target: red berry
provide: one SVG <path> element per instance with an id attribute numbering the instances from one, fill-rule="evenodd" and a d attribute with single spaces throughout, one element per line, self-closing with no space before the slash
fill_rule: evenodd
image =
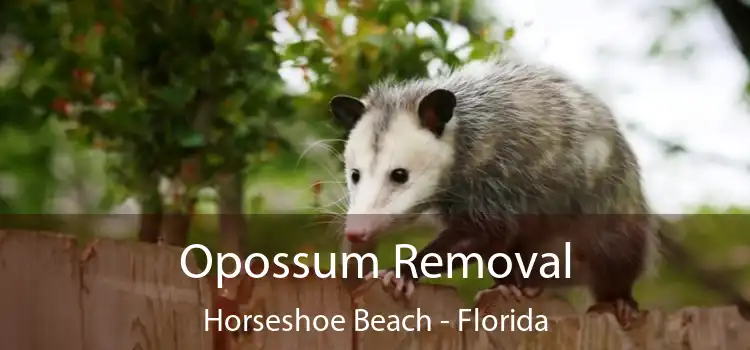
<path id="1" fill-rule="evenodd" d="M 58 97 L 53 100 L 52 105 L 53 110 L 54 110 L 59 113 L 66 114 L 68 113 L 70 108 L 69 103 L 67 99 Z"/>
<path id="2" fill-rule="evenodd" d="M 302 71 L 304 81 L 309 82 L 310 80 L 310 76 L 308 67 L 306 64 L 302 64 L 301 63 L 300 68 Z"/>
<path id="3" fill-rule="evenodd" d="M 73 71 L 73 75 L 75 82 L 82 85 L 86 87 L 90 87 L 93 83 L 95 76 L 93 72 L 81 69 L 76 69 L 74 70 Z"/>
<path id="4" fill-rule="evenodd" d="M 246 27 L 247 26 L 253 28 L 257 26 L 258 22 L 259 21 L 255 18 L 249 18 L 245 20 Z"/>
<path id="5" fill-rule="evenodd" d="M 330 19 L 326 18 L 321 21 L 321 25 L 326 32 L 331 35 L 334 34 L 335 30 L 335 28 L 334 24 Z"/>
<path id="6" fill-rule="evenodd" d="M 313 184 L 313 192 L 316 196 L 320 194 L 322 190 L 322 183 L 319 181 L 314 181 Z"/>
<path id="7" fill-rule="evenodd" d="M 185 175 L 189 177 L 193 177 L 196 173 L 197 167 L 195 163 L 191 161 L 192 162 L 185 162 L 183 165 L 182 170 Z"/>

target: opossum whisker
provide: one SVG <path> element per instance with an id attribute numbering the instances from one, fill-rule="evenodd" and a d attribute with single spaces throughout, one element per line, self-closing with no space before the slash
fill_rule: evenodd
<path id="1" fill-rule="evenodd" d="M 341 231 L 343 231 L 343 227 L 345 220 L 345 218 L 339 215 L 335 215 L 329 219 L 331 220 L 321 220 L 316 223 L 320 225 L 324 225 L 328 228 L 325 233 L 326 236 L 330 236 L 332 232 L 334 236 L 339 236 Z"/>
<path id="2" fill-rule="evenodd" d="M 333 206 L 334 207 L 339 210 L 342 210 L 345 213 L 338 213 L 344 216 L 346 211 L 346 207 L 340 203 L 346 200 L 346 196 L 342 196 L 342 197 L 325 205 L 320 205 L 319 208 L 322 209 L 328 208 Z M 329 214 L 334 213 L 332 210 Z"/>
<path id="3" fill-rule="evenodd" d="M 313 207 L 312 209 L 319 213 L 327 215 L 330 215 L 345 216 L 345 213 L 334 211 L 328 208 L 332 206 L 333 206 L 335 202 L 332 202 L 334 203 L 325 206 L 321 206 Z"/>
<path id="4" fill-rule="evenodd" d="M 341 161 L 344 161 L 340 153 L 335 151 L 337 150 L 328 144 L 328 142 L 341 142 L 345 143 L 347 140 L 335 139 L 322 139 L 311 143 L 311 144 L 302 151 L 295 165 L 295 170 L 297 169 L 301 161 L 307 154 L 311 149 L 320 145 L 324 147 L 330 152 L 337 158 Z"/>
<path id="5" fill-rule="evenodd" d="M 328 181 L 317 181 L 316 183 L 309 186 L 308 189 L 316 186 L 316 184 L 320 184 L 322 185 L 329 184 L 343 184 L 347 183 L 345 181 L 337 180 L 332 180 Z"/>
<path id="6" fill-rule="evenodd" d="M 331 180 L 332 182 L 331 183 L 338 185 L 336 189 L 346 192 L 348 189 L 346 185 L 346 179 L 341 180 L 341 175 L 336 173 L 331 169 L 327 167 L 324 167 L 325 170 L 331 178 L 335 179 L 337 180 Z"/>
<path id="7" fill-rule="evenodd" d="M 340 236 L 343 230 L 344 220 L 339 218 L 339 220 L 335 219 L 329 220 L 325 220 L 318 223 L 321 225 L 325 225 L 326 227 L 325 236 L 332 236 L 336 237 Z"/>
<path id="8" fill-rule="evenodd" d="M 319 160 L 317 162 L 321 167 L 321 168 L 325 170 L 328 176 L 334 179 L 340 179 L 341 175 L 334 171 L 329 167 L 324 164 Z M 331 180 L 329 181 L 318 181 L 318 183 L 324 183 L 337 185 L 339 190 L 346 190 L 346 184 L 345 180 Z M 322 144 L 330 151 L 335 154 L 340 158 L 340 154 L 336 152 L 333 148 L 324 143 Z M 295 168 L 299 165 L 299 161 L 301 160 L 303 156 L 300 157 Z M 311 183 L 310 187 L 314 187 L 316 185 Z M 312 147 L 311 145 L 308 149 Z"/>
<path id="9" fill-rule="evenodd" d="M 317 186 L 320 186 L 329 184 L 333 184 L 338 185 L 342 188 L 342 184 L 345 184 L 345 181 L 335 180 L 332 180 L 328 181 L 316 181 L 315 183 L 311 184 L 306 189 L 310 190 Z"/>
<path id="10" fill-rule="evenodd" d="M 307 225 L 314 226 L 318 226 L 322 225 L 329 226 L 333 224 L 338 224 L 342 223 L 338 220 L 321 220 Z"/>
<path id="11" fill-rule="evenodd" d="M 341 222 L 337 221 L 322 221 L 320 222 L 312 223 L 307 225 L 306 227 L 309 228 L 317 227 L 321 226 L 325 226 L 326 228 L 323 235 L 325 237 L 338 237 L 339 235 L 335 233 L 341 230 Z M 336 226 L 338 223 L 338 229 Z"/>
<path id="12" fill-rule="evenodd" d="M 312 210 L 318 212 L 325 210 L 330 207 L 334 207 L 340 210 L 344 207 L 339 203 L 343 200 L 346 199 L 346 195 L 334 201 L 332 201 L 326 204 L 319 203 L 318 205 L 308 205 L 304 207 L 304 210 Z M 343 213 L 328 210 L 324 214 L 337 214 L 341 215 Z M 321 202 L 327 202 L 325 199 Z"/>
<path id="13" fill-rule="evenodd" d="M 330 201 L 328 204 L 321 206 L 327 207 L 332 206 L 334 205 L 338 207 L 338 209 L 343 210 L 346 212 L 349 195 L 348 191 L 341 191 L 339 196 L 332 194 L 331 195 L 335 200 Z M 325 198 L 326 200 L 331 197 L 326 196 Z"/>

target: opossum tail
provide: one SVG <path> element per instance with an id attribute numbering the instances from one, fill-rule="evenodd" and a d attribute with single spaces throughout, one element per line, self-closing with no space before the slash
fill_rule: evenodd
<path id="1" fill-rule="evenodd" d="M 737 306 L 739 313 L 743 319 L 750 321 L 750 302 L 744 298 L 739 290 L 729 282 L 729 278 L 720 272 L 708 271 L 701 267 L 688 253 L 684 246 L 675 240 L 668 232 L 672 226 L 669 222 L 662 221 L 658 232 L 662 256 L 665 258 L 667 263 L 676 267 L 689 274 L 704 287 L 718 294 L 724 299 Z"/>

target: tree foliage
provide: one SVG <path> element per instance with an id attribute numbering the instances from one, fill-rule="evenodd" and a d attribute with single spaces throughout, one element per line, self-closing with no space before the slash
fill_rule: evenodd
<path id="1" fill-rule="evenodd" d="M 7 0 L 0 3 L 0 49 L 5 59 L 0 66 L 0 189 L 0 213 L 51 213 L 53 198 L 100 175 L 107 180 L 102 211 L 128 197 L 138 199 L 145 213 L 141 225 L 159 231 L 170 226 L 185 234 L 191 221 L 184 221 L 203 188 L 216 186 L 222 213 L 243 213 L 244 184 L 256 181 L 258 169 L 270 166 L 280 175 L 292 172 L 306 138 L 340 137 L 342 132 L 329 123 L 327 103 L 334 94 L 362 95 L 372 82 L 389 76 L 401 79 L 425 76 L 437 69 L 501 51 L 505 40 L 511 40 L 515 29 L 507 27 L 501 40 L 492 40 L 489 28 L 497 22 L 471 0 L 260 1 L 256 0 L 131 0 Z M 249 237 L 254 250 L 270 254 L 313 249 L 320 254 L 337 249 L 333 236 L 317 225 L 317 230 L 285 217 L 252 221 L 252 230 L 235 216 L 225 222 L 192 221 L 193 240 L 216 247 L 216 231 L 235 234 L 229 240 L 236 248 L 238 236 Z M 746 215 L 725 215 L 707 214 L 684 219 L 688 247 L 712 253 L 704 258 L 715 266 L 731 267 L 738 277 L 748 280 L 747 245 L 738 244 L 747 230 Z M 706 296 L 697 286 L 686 287 L 685 279 L 668 269 L 661 280 L 640 285 L 639 292 L 645 302 L 674 305 L 680 302 L 702 303 Z M 278 71 L 290 67 L 301 70 L 309 88 L 303 95 L 290 94 Z M 468 299 L 490 282 L 473 279 L 448 280 Z M 104 156 L 108 173 L 80 175 L 69 168 L 76 168 Z M 392 264 L 395 240 L 386 240 L 378 250 L 380 263 Z M 396 237 L 418 246 L 426 244 L 429 232 L 410 232 Z M 452 27 L 468 30 L 468 42 L 455 44 L 448 38 Z M 161 192 L 158 185 L 166 179 L 173 185 L 169 197 Z M 278 43 L 279 32 L 293 32 L 291 41 Z M 679 145 L 667 144 L 678 153 L 683 150 Z M 159 218 L 166 211 L 168 221 Z"/>
<path id="2" fill-rule="evenodd" d="M 0 93 L 2 113 L 11 117 L 3 121 L 4 130 L 23 130 L 28 141 L 48 124 L 65 131 L 65 141 L 87 146 L 107 156 L 108 202 L 117 203 L 131 196 L 139 199 L 145 213 L 190 214 L 202 188 L 216 185 L 218 179 L 252 174 L 253 170 L 296 154 L 293 145 L 304 135 L 283 133 L 287 126 L 303 124 L 313 133 L 337 133 L 328 123 L 327 101 L 336 93 L 362 94 L 370 83 L 386 76 L 406 78 L 428 75 L 428 63 L 436 60 L 449 65 L 459 65 L 461 53 L 480 58 L 500 49 L 500 45 L 486 38 L 488 24 L 475 15 L 472 1 L 232 1 L 169 0 L 159 1 L 86 0 L 76 1 L 35 1 L 13 0 L 0 4 L 2 27 L 8 37 L 19 40 L 13 47 L 12 62 L 18 66 Z M 303 96 L 290 96 L 278 72 L 284 61 L 302 70 L 311 90 Z M 446 24 L 452 20 L 471 26 L 470 41 L 461 48 L 449 48 Z M 34 156 L 27 152 L 21 155 L 30 165 L 49 169 L 46 151 L 55 147 L 32 141 Z M 283 22 L 300 37 L 298 41 L 280 46 L 273 40 Z M 437 34 L 431 38 L 418 35 L 412 27 L 424 22 Z M 166 198 L 158 187 L 165 178 L 171 186 Z M 45 212 L 45 207 L 14 206 L 17 210 Z M 221 182 L 241 187 L 223 194 L 241 191 L 242 180 Z M 55 177 L 41 169 L 35 173 L 44 178 Z M 187 223 L 177 224 L 183 232 Z"/>

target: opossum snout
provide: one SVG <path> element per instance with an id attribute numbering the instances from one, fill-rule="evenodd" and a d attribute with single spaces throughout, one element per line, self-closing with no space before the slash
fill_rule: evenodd
<path id="1" fill-rule="evenodd" d="M 378 234 L 387 228 L 390 222 L 390 221 L 386 215 L 355 215 L 351 214 L 347 216 L 344 231 L 348 240 L 353 243 L 359 243 L 367 241 L 374 235 Z"/>
<path id="2" fill-rule="evenodd" d="M 365 241 L 366 241 L 366 234 L 362 234 L 361 232 L 352 231 L 348 231 L 345 233 L 348 241 L 352 243 L 361 243 Z"/>

